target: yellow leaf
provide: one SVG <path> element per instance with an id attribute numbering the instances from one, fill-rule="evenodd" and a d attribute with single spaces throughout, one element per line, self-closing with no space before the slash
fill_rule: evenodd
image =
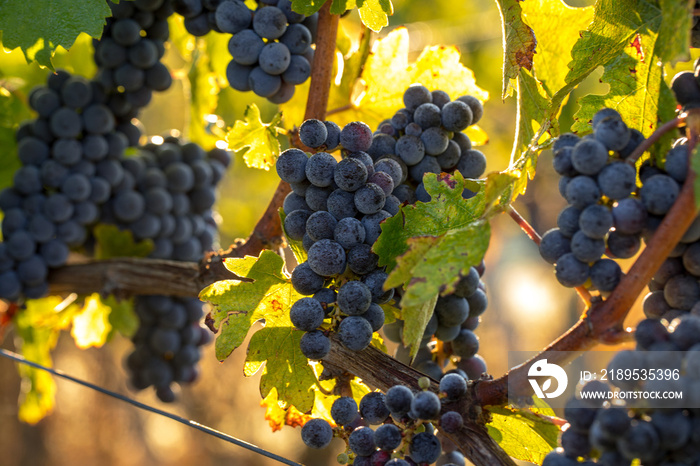
<path id="1" fill-rule="evenodd" d="M 99 347 L 104 344 L 112 327 L 109 321 L 109 316 L 111 308 L 103 304 L 100 299 L 98 294 L 94 294 L 85 300 L 85 304 L 81 312 L 75 315 L 73 319 L 73 325 L 71 333 L 78 347 L 84 349 L 91 347 Z"/>

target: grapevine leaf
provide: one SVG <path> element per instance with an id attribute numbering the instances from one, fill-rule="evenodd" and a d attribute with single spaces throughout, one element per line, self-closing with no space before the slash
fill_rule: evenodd
<path id="1" fill-rule="evenodd" d="M 244 282 L 237 280 L 225 280 L 214 283 L 200 292 L 200 299 L 209 301 L 216 306 L 213 312 L 214 325 L 220 328 L 215 347 L 217 359 L 223 360 L 239 347 L 253 324 L 263 318 L 266 326 L 254 334 L 250 342 L 243 373 L 250 377 L 264 366 L 260 387 L 262 396 L 266 397 L 272 388 L 276 388 L 281 402 L 293 405 L 302 412 L 308 411 L 314 403 L 314 393 L 312 389 L 317 380 L 306 357 L 301 353 L 299 342 L 303 332 L 296 330 L 289 319 L 289 307 L 301 297 L 293 288 L 288 277 L 283 271 L 283 259 L 271 251 L 263 251 L 259 257 L 248 256 L 242 259 L 226 259 L 225 267 L 240 277 L 250 278 L 253 282 Z"/>
<path id="2" fill-rule="evenodd" d="M 332 0 L 332 2 L 330 10 L 331 14 L 339 15 L 343 14 L 347 10 L 352 8 L 356 5 L 354 0 Z"/>
<path id="3" fill-rule="evenodd" d="M 71 330 L 71 334 L 77 346 L 82 349 L 86 349 L 92 347 L 101 347 L 106 341 L 112 327 L 109 321 L 109 316 L 111 312 L 111 308 L 100 301 L 99 294 L 94 294 L 86 298 L 83 308 L 73 316 L 73 325 Z"/>
<path id="4" fill-rule="evenodd" d="M 662 20 L 659 29 L 659 39 L 656 49 L 656 53 L 662 61 L 671 63 L 672 65 L 679 61 L 689 61 L 691 58 L 689 49 L 691 40 L 691 30 L 693 26 L 693 12 L 695 1 L 691 0 L 682 1 L 672 0 L 659 0 L 661 11 Z"/>
<path id="5" fill-rule="evenodd" d="M 99 224 L 94 229 L 94 235 L 96 239 L 95 258 L 101 260 L 120 257 L 147 257 L 153 249 L 153 242 L 149 239 L 135 242 L 132 232 L 128 230 L 120 231 L 118 227 L 114 225 Z"/>
<path id="6" fill-rule="evenodd" d="M 281 120 L 281 113 L 276 114 L 270 123 L 265 124 L 261 120 L 260 112 L 256 104 L 251 104 L 246 107 L 243 120 L 236 121 L 232 129 L 227 133 L 226 138 L 230 149 L 236 151 L 243 151 L 243 157 L 248 167 L 268 170 L 275 162 L 280 152 L 280 145 L 277 138 L 279 131 L 278 126 Z"/>
<path id="7" fill-rule="evenodd" d="M 353 121 L 363 121 L 374 129 L 383 120 L 403 107 L 403 94 L 408 85 L 420 83 L 432 90 L 441 89 L 454 98 L 467 94 L 473 95 L 482 101 L 488 100 L 488 93 L 476 85 L 473 72 L 460 63 L 460 54 L 455 46 L 434 46 L 425 48 L 414 63 L 409 63 L 409 38 L 406 28 L 397 28 L 373 44 L 369 54 L 369 39 L 366 34 L 357 51 L 345 59 L 342 77 L 332 82 L 329 99 L 329 110 L 338 109 L 331 116 L 332 120 L 341 126 Z M 291 101 L 281 107 L 288 121 L 300 123 L 303 116 L 303 105 L 308 95 L 308 86 L 298 86 L 297 92 Z M 478 127 L 473 127 L 468 134 L 483 142 L 486 138 Z"/>
<path id="8" fill-rule="evenodd" d="M 565 85 L 566 74 L 569 70 L 567 65 L 571 59 L 570 51 L 571 47 L 579 38 L 580 32 L 586 29 L 593 19 L 594 7 L 570 7 L 561 0 L 529 0 L 525 2 L 520 2 L 524 22 L 534 30 L 535 36 L 539 38 L 533 61 L 533 71 L 550 98 L 554 93 Z"/>
<path id="9" fill-rule="evenodd" d="M 299 13 L 309 16 L 319 11 L 324 4 L 325 4 L 326 0 L 292 0 L 292 10 Z"/>
<path id="10" fill-rule="evenodd" d="M 501 17 L 504 55 L 503 62 L 503 75 L 502 98 L 504 99 L 512 94 L 512 88 L 521 68 L 532 69 L 537 40 L 533 31 L 522 19 L 522 10 L 519 0 L 496 0 Z"/>
<path id="11" fill-rule="evenodd" d="M 458 172 L 453 175 L 443 175 L 427 174 L 424 179 L 426 189 L 432 197 L 431 201 L 427 203 L 419 202 L 414 205 L 402 206 L 399 213 L 383 222 L 381 235 L 374 246 L 374 251 L 379 255 L 380 265 L 387 265 L 389 270 L 395 269 L 397 257 L 409 250 L 408 238 L 428 236 L 441 237 L 451 231 L 466 227 L 478 219 L 484 212 L 485 208 L 483 190 L 469 200 L 463 200 L 462 195 L 463 189 L 467 187 L 474 187 L 473 182 L 466 180 Z M 390 274 L 389 279 L 393 281 Z"/>
<path id="12" fill-rule="evenodd" d="M 112 294 L 103 300 L 103 304 L 111 308 L 109 315 L 109 323 L 114 331 L 118 332 L 125 337 L 130 338 L 135 334 L 139 327 L 139 319 L 135 312 L 132 299 L 118 301 Z"/>
<path id="13" fill-rule="evenodd" d="M 402 302 L 402 316 L 404 320 L 403 335 L 403 341 L 404 345 L 411 348 L 410 356 L 412 360 L 416 355 L 420 347 L 420 343 L 428 323 L 433 314 L 435 305 L 439 294 L 435 293 L 431 298 L 424 302 L 405 306 Z"/>
<path id="14" fill-rule="evenodd" d="M 593 18 L 593 7 L 571 8 L 561 1 L 535 0 L 521 3 L 523 19 L 540 39 L 537 44 L 537 52 L 534 56 L 532 70 L 521 68 L 517 77 L 518 117 L 509 173 L 517 175 L 513 191 L 515 196 L 524 193 L 528 180 L 534 176 L 539 150 L 538 145 L 546 142 L 546 132 L 555 135 L 559 133 L 558 121 L 552 116 L 558 112 L 558 106 L 552 109 L 552 97 L 557 90 L 564 86 L 570 58 L 570 47 L 579 37 L 580 31 L 585 29 Z M 553 36 L 557 40 L 549 40 Z"/>
<path id="15" fill-rule="evenodd" d="M 589 122 L 596 111 L 605 106 L 616 109 L 629 127 L 640 131 L 648 137 L 655 129 L 659 121 L 664 121 L 674 118 L 675 100 L 663 78 L 663 68 L 660 63 L 661 57 L 659 52 L 667 53 L 662 50 L 665 40 L 659 32 L 665 23 L 673 22 L 671 18 L 662 17 L 662 12 L 652 5 L 643 3 L 645 8 L 637 10 L 640 14 L 638 21 L 628 25 L 626 29 L 620 32 L 628 42 L 616 45 L 617 55 L 605 65 L 602 81 L 610 84 L 610 91 L 605 95 L 588 95 L 579 100 L 581 107 L 576 116 L 576 122 L 572 129 L 579 132 L 590 132 Z M 612 15 L 613 11 L 601 9 L 599 15 Z M 671 24 L 675 28 L 681 26 L 675 22 Z M 618 18 L 614 15 L 609 21 Z"/>
<path id="16" fill-rule="evenodd" d="M 360 17 L 363 24 L 373 31 L 378 32 L 384 27 L 388 25 L 388 16 L 393 15 L 393 6 L 390 0 L 356 0 Z"/>
<path id="17" fill-rule="evenodd" d="M 560 430 L 556 425 L 540 416 L 527 410 L 522 410 L 511 407 L 500 407 L 490 406 L 488 410 L 493 418 L 487 425 L 488 433 L 504 450 L 507 454 L 517 459 L 534 463 L 541 464 L 545 456 L 553 449 L 557 447 L 557 440 Z"/>
<path id="18" fill-rule="evenodd" d="M 568 64 L 569 70 L 565 78 L 566 85 L 557 91 L 553 97 L 552 109 L 556 111 L 563 101 L 576 86 L 599 66 L 609 63 L 621 54 L 628 45 L 633 42 L 638 33 L 643 33 L 647 30 L 656 31 L 661 20 L 659 8 L 645 0 L 621 0 L 613 3 L 607 2 L 597 2 L 595 6 L 594 19 L 586 31 L 582 31 L 578 40 L 574 45 L 571 51 L 572 61 Z M 635 15 L 629 15 L 628 11 L 634 11 Z"/>
<path id="19" fill-rule="evenodd" d="M 101 36 L 106 17 L 112 15 L 109 6 L 102 0 L 75 0 L 70 2 L 53 0 L 35 0 L 28 2 L 6 1 L 0 3 L 0 30 L 2 34 L 3 47 L 7 49 L 21 48 L 28 63 L 36 61 L 41 65 L 53 70 L 52 58 L 58 46 L 69 49 L 82 31 L 97 39 Z"/>
<path id="20" fill-rule="evenodd" d="M 51 352 L 56 345 L 61 328 L 67 324 L 71 315 L 79 308 L 74 305 L 65 305 L 60 297 L 52 296 L 43 299 L 27 301 L 25 309 L 15 315 L 14 324 L 19 341 L 18 348 L 21 353 L 27 360 L 51 367 L 52 363 Z M 24 365 L 19 365 L 19 372 L 23 380 L 21 387 L 19 413 L 19 419 L 30 424 L 35 424 L 52 411 L 54 406 L 56 386 L 50 374 L 40 370 Z"/>
<path id="21" fill-rule="evenodd" d="M 307 359 L 300 350 L 300 338 L 305 333 L 294 328 L 289 318 L 289 313 L 285 312 L 273 317 L 266 316 L 266 326 L 254 334 L 251 339 L 244 368 L 244 376 L 251 377 L 263 368 L 260 384 L 261 396 L 266 396 L 272 388 L 277 388 L 281 401 L 293 405 L 303 412 L 311 409 L 315 397 L 312 389 L 316 382 L 316 377 Z"/>
<path id="22" fill-rule="evenodd" d="M 217 142 L 225 137 L 225 131 L 218 124 L 222 123 L 215 114 L 219 101 L 220 90 L 225 86 L 226 64 L 230 59 L 230 55 L 228 51 L 228 36 L 223 34 L 209 34 L 194 42 L 195 47 L 191 54 L 192 63 L 188 73 L 190 99 L 190 115 L 188 129 L 189 140 L 207 148 L 214 146 Z"/>
<path id="23" fill-rule="evenodd" d="M 265 398 L 260 402 L 261 406 L 265 408 L 265 413 L 264 417 L 268 422 L 273 432 L 281 430 L 283 426 L 301 427 L 307 422 L 315 417 L 311 415 L 302 413 L 293 406 L 289 406 L 285 407 L 281 406 L 278 400 L 277 390 L 273 387 Z"/>

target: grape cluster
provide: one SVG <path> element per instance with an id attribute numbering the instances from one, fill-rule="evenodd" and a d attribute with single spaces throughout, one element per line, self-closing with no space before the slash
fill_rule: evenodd
<path id="1" fill-rule="evenodd" d="M 695 397 L 700 387 L 700 317 L 691 313 L 671 320 L 645 319 L 638 324 L 635 336 L 637 349 L 618 352 L 608 365 L 608 370 L 632 370 L 640 368 L 661 368 L 666 371 L 675 371 L 681 375 L 678 379 L 639 381 L 624 377 L 610 381 L 623 390 L 656 391 L 661 390 L 684 391 L 691 399 L 659 399 L 657 408 L 633 406 L 617 401 L 613 404 L 606 398 L 611 387 L 600 381 L 589 382 L 581 389 L 590 393 L 598 392 L 598 398 L 582 397 L 569 400 L 565 409 L 565 416 L 570 424 L 560 437 L 561 449 L 552 452 L 544 459 L 543 466 L 577 465 L 579 457 L 605 465 L 629 465 L 636 460 L 643 465 L 672 464 L 696 464 L 700 459 L 700 420 L 697 409 L 685 409 L 690 405 L 697 405 Z"/>
<path id="2" fill-rule="evenodd" d="M 2 225 L 3 241 L 0 245 L 0 298 L 13 301 L 43 297 L 48 291 L 47 271 L 66 264 L 70 251 L 89 252 L 93 243 L 92 229 L 98 224 L 115 224 L 132 233 L 137 240 L 152 240 L 155 246 L 151 256 L 155 258 L 198 262 L 205 252 L 211 249 L 216 235 L 216 226 L 211 210 L 215 200 L 215 189 L 231 160 L 226 150 L 214 149 L 208 153 L 196 144 L 181 142 L 176 136 L 167 136 L 161 144 L 148 144 L 135 150 L 135 156 L 124 155 L 131 139 L 124 132 L 133 134 L 133 124 L 118 124 L 110 105 L 114 96 L 97 81 L 92 81 L 61 71 L 48 77 L 48 85 L 38 87 L 29 94 L 30 107 L 39 115 L 17 129 L 18 156 L 23 166 L 14 174 L 14 185 L 0 192 L 0 207 L 4 214 Z M 166 402 L 173 398 L 170 381 L 185 382 L 196 377 L 197 346 L 206 343 L 205 330 L 197 325 L 202 313 L 202 303 L 197 300 L 153 296 L 135 298 L 135 307 L 142 324 L 134 339 L 136 347 L 126 366 L 132 371 L 134 387 L 156 386 L 158 396 Z"/>
<path id="3" fill-rule="evenodd" d="M 134 300 L 134 307 L 141 326 L 132 338 L 135 348 L 126 360 L 126 366 L 131 374 L 131 385 L 137 389 L 144 389 L 152 385 L 156 388 L 156 394 L 161 401 L 168 402 L 174 401 L 175 395 L 171 387 L 172 382 L 191 383 L 197 378 L 199 371 L 197 364 L 200 358 L 199 347 L 211 342 L 211 332 L 199 324 L 203 314 L 203 303 L 195 298 L 179 298 L 154 295 L 156 296 L 137 296 Z"/>
<path id="4" fill-rule="evenodd" d="M 401 175 L 401 167 L 395 160 L 381 159 L 376 162 L 365 152 L 371 146 L 372 136 L 370 128 L 362 122 L 349 123 L 341 130 L 335 123 L 308 119 L 300 128 L 301 141 L 308 146 L 332 151 L 342 144 L 344 156 L 339 163 L 329 152 L 320 151 L 310 156 L 298 149 L 290 149 L 282 153 L 277 163 L 277 171 L 281 179 L 291 184 L 293 190 L 285 199 L 283 207 L 286 217 L 284 221 L 285 232 L 291 240 L 301 241 L 308 254 L 308 260 L 294 268 L 291 280 L 296 291 L 309 297 L 297 301 L 291 308 L 290 317 L 295 327 L 306 332 L 301 341 L 301 349 L 308 358 L 322 359 L 331 347 L 328 338 L 318 329 L 327 316 L 339 321 L 337 329 L 341 342 L 351 350 L 358 351 L 368 346 L 374 332 L 380 329 L 384 322 L 384 312 L 380 305 L 388 302 L 393 298 L 394 290 L 384 291 L 383 286 L 387 276 L 383 268 L 378 267 L 378 257 L 370 250 L 380 233 L 380 222 L 393 214 L 383 209 Z"/>
<path id="5" fill-rule="evenodd" d="M 392 118 L 381 123 L 373 139 L 372 144 L 368 152 L 374 158 L 391 154 L 393 159 L 399 161 L 411 182 L 399 190 L 398 197 L 401 202 L 430 201 L 430 197 L 422 184 L 423 174 L 459 171 L 466 178 L 479 178 L 486 170 L 486 157 L 482 152 L 473 148 L 470 139 L 462 131 L 478 122 L 483 115 L 483 107 L 480 101 L 473 96 L 465 95 L 451 101 L 448 94 L 441 90 L 430 91 L 422 85 L 412 85 L 404 92 L 403 99 L 405 107 L 397 111 Z M 466 189 L 464 197 L 470 197 L 474 194 Z"/>
<path id="6" fill-rule="evenodd" d="M 252 91 L 276 104 L 284 103 L 292 98 L 296 86 L 309 79 L 314 51 L 311 46 L 314 41 L 317 23 L 317 14 L 307 17 L 292 10 L 291 0 L 260 1 L 254 12 L 241 0 L 178 0 L 175 4 L 178 12 L 185 16 L 185 26 L 193 35 L 202 35 L 211 30 L 232 34 L 228 47 L 232 59 L 227 68 L 227 78 L 232 88 L 241 91 Z"/>
<path id="7" fill-rule="evenodd" d="M 130 120 L 137 116 L 138 111 L 151 101 L 153 91 L 164 91 L 172 85 L 172 78 L 168 69 L 160 60 L 165 52 L 165 43 L 169 36 L 168 18 L 173 12 L 172 0 L 135 0 L 116 3 L 108 1 L 113 16 L 108 18 L 101 39 L 93 41 L 95 50 L 94 57 L 98 70 L 95 80 L 99 82 L 109 95 L 107 104 L 119 122 L 128 127 Z M 122 131 L 129 136 L 131 146 L 138 145 L 138 133 L 132 128 Z"/>
<path id="8" fill-rule="evenodd" d="M 335 400 L 331 408 L 331 416 L 338 427 L 334 429 L 325 419 L 313 419 L 305 424 L 301 432 L 302 439 L 307 446 L 318 449 L 327 447 L 334 436 L 345 439 L 348 446 L 347 451 L 339 456 L 339 462 L 352 464 L 356 466 L 372 466 L 376 465 L 413 466 L 437 462 L 438 465 L 465 465 L 465 457 L 456 450 L 456 446 L 440 434 L 456 432 L 463 426 L 463 418 L 459 413 L 448 408 L 467 394 L 467 380 L 461 375 L 453 373 L 445 376 L 440 382 L 439 395 L 429 390 L 430 383 L 427 378 L 419 380 L 421 387 L 427 387 L 415 393 L 408 387 L 401 385 L 393 386 L 384 394 L 380 392 L 371 392 L 363 396 L 358 406 L 353 398 L 344 396 Z"/>
<path id="9" fill-rule="evenodd" d="M 231 161 L 229 153 L 218 148 L 207 152 L 194 143 L 183 143 L 177 136 L 169 135 L 160 144 L 150 143 L 140 148 L 136 155 L 121 159 L 121 182 L 112 197 L 103 207 L 100 222 L 115 225 L 132 232 L 136 240 L 153 240 L 154 248 L 150 256 L 154 258 L 196 262 L 208 251 L 212 249 L 217 230 L 211 209 L 215 200 L 215 189 Z M 134 304 L 141 326 L 132 339 L 135 347 L 126 362 L 134 389 L 143 389 L 153 385 L 159 398 L 166 403 L 174 400 L 174 393 L 170 387 L 172 382 L 187 383 L 194 381 L 198 373 L 196 364 L 199 359 L 198 347 L 210 341 L 209 331 L 200 325 L 203 303 L 195 298 L 177 298 L 157 296 L 135 296 Z"/>
<path id="10" fill-rule="evenodd" d="M 557 226 L 544 234 L 539 248 L 541 256 L 548 262 L 555 265 L 556 278 L 566 287 L 586 286 L 604 293 L 612 291 L 618 284 L 622 274 L 620 267 L 614 260 L 602 257 L 630 258 L 639 250 L 641 234 L 649 229 L 649 216 L 662 216 L 669 210 L 678 191 L 677 182 L 665 175 L 644 181 L 643 188 L 636 187 L 637 173 L 633 164 L 624 161 L 645 138 L 638 130 L 629 129 L 615 110 L 606 108 L 598 112 L 593 118 L 593 134 L 581 138 L 571 133 L 561 135 L 553 145 L 553 163 L 555 171 L 561 176 L 559 186 L 561 194 L 569 204 L 558 216 Z M 668 193 L 659 192 L 667 189 Z"/>
<path id="11" fill-rule="evenodd" d="M 453 356 L 459 373 L 470 380 L 479 379 L 487 370 L 484 359 L 477 354 L 479 347 L 479 338 L 474 332 L 480 323 L 481 317 L 488 304 L 484 283 L 479 279 L 484 271 L 484 262 L 478 267 L 471 267 L 468 274 L 459 279 L 454 293 L 439 297 L 432 315 L 427 325 L 416 357 L 411 361 L 410 349 L 402 345 L 404 323 L 400 319 L 384 326 L 384 334 L 386 338 L 400 344 L 396 353 L 396 358 L 438 381 L 442 380 L 444 367 L 438 364 L 435 352 L 437 340 L 444 343 L 442 350 L 447 356 Z"/>
<path id="12" fill-rule="evenodd" d="M 0 243 L 0 298 L 16 302 L 20 297 L 37 298 L 44 296 L 48 292 L 47 276 L 49 269 L 60 267 L 66 263 L 71 248 L 81 247 L 87 240 L 92 226 L 99 221 L 101 210 L 121 181 L 113 174 L 121 169 L 119 160 L 128 144 L 126 136 L 117 130 L 114 116 L 107 104 L 107 95 L 100 84 L 60 71 L 48 77 L 48 85 L 34 88 L 29 95 L 29 106 L 39 114 L 35 119 L 22 123 L 15 134 L 18 144 L 18 157 L 22 166 L 14 173 L 13 186 L 0 192 L 0 208 L 4 213 L 2 228 L 4 242 Z"/>

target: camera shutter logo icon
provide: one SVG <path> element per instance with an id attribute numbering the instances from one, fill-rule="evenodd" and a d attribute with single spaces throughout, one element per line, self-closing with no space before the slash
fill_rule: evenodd
<path id="1" fill-rule="evenodd" d="M 529 381 L 537 397 L 542 398 L 555 398 L 561 395 L 566 389 L 568 382 L 568 378 L 566 373 L 559 365 L 552 363 L 548 363 L 546 359 L 542 359 L 533 364 L 528 371 Z M 537 379 L 542 377 L 548 377 L 541 387 Z M 553 378 L 557 383 L 556 389 L 550 392 Z"/>

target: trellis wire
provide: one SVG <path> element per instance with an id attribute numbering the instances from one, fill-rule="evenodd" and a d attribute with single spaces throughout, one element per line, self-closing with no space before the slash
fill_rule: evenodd
<path id="1" fill-rule="evenodd" d="M 184 425 L 201 431 L 207 434 L 241 447 L 284 464 L 292 466 L 303 466 L 303 465 L 272 453 L 254 445 L 212 428 L 145 404 L 125 396 L 72 376 L 58 369 L 53 369 L 31 361 L 16 353 L 0 348 L 0 356 L 13 360 L 19 363 L 27 365 L 47 372 L 59 377 L 128 403 L 136 407 L 171 419 Z"/>

